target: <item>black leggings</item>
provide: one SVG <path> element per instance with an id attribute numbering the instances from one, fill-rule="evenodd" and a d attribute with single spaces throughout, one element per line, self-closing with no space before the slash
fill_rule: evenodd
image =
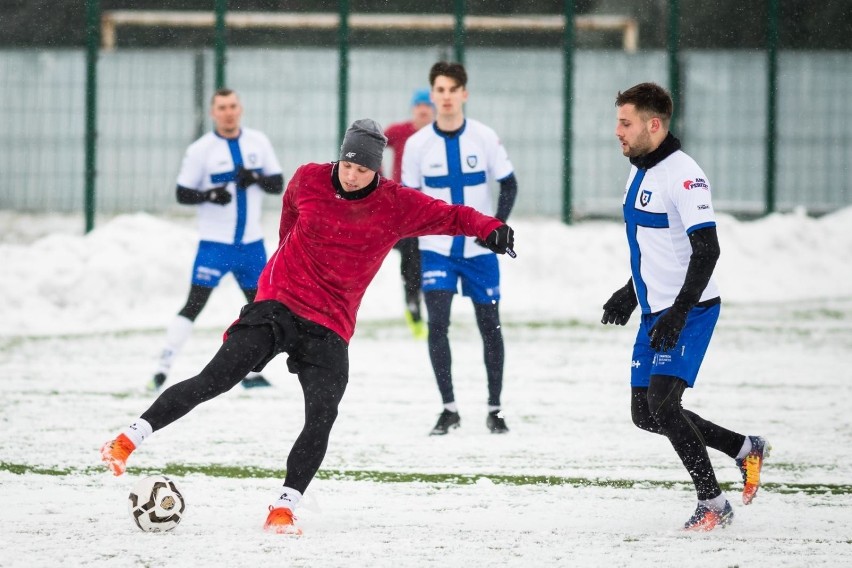
<path id="1" fill-rule="evenodd" d="M 451 368 L 452 361 L 448 335 L 451 306 L 454 293 L 449 291 L 432 291 L 424 294 L 428 315 L 428 336 L 429 354 L 442 400 L 445 404 L 454 402 Z M 488 304 L 474 304 L 474 310 L 478 327 L 483 340 L 483 352 L 488 384 L 488 405 L 499 407 L 503 381 L 503 373 L 505 353 L 498 308 L 498 303 Z"/>
<path id="2" fill-rule="evenodd" d="M 653 375 L 648 388 L 632 387 L 631 408 L 633 422 L 639 428 L 667 437 L 693 480 L 699 500 L 711 499 L 722 494 L 706 449 L 708 446 L 735 458 L 744 442 L 744 436 L 721 427 L 703 419 L 693 412 L 683 409 L 681 399 L 687 385 L 683 380 L 673 376 Z"/>
<path id="3" fill-rule="evenodd" d="M 400 270 L 404 285 L 406 304 L 409 309 L 415 308 L 413 314 L 415 321 L 421 320 L 420 309 L 421 273 L 421 267 L 420 252 L 418 246 L 418 239 L 415 237 L 409 238 L 402 239 L 393 247 L 400 251 L 401 259 Z"/>
<path id="4" fill-rule="evenodd" d="M 178 314 L 194 322 L 205 306 L 208 301 L 214 288 L 196 285 L 192 285 L 187 300 L 185 304 Z M 257 292 L 257 288 L 251 289 L 242 289 L 248 304 L 253 302 Z"/>
<path id="5" fill-rule="evenodd" d="M 230 390 L 251 370 L 271 358 L 269 353 L 280 352 L 280 340 L 269 325 L 239 327 L 230 332 L 227 339 L 207 366 L 195 377 L 176 383 L 164 391 L 141 417 L 151 424 L 153 431 L 157 431 L 184 416 L 198 405 Z M 330 433 L 338 413 L 338 407 L 344 393 L 348 378 L 348 362 L 339 363 L 340 358 L 345 356 L 345 343 L 342 357 L 339 346 L 335 353 L 330 353 L 327 360 L 337 362 L 327 367 L 301 361 L 290 368 L 298 368 L 298 377 L 303 390 L 305 403 L 305 423 L 288 456 L 285 486 L 304 492 L 320 467 L 327 449 Z M 312 351 L 315 357 L 324 347 L 323 342 L 302 337 L 303 342 L 295 345 L 292 349 L 301 352 Z M 293 351 L 289 349 L 293 361 Z"/>

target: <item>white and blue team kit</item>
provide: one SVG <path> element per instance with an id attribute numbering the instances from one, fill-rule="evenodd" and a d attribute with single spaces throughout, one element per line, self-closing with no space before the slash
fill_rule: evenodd
<path id="1" fill-rule="evenodd" d="M 239 137 L 228 139 L 213 131 L 206 134 L 189 146 L 184 157 L 177 180 L 179 186 L 203 191 L 224 186 L 233 198 L 226 206 L 208 202 L 197 205 L 197 212 L 200 243 L 193 272 L 192 284 L 214 288 L 225 274 L 232 271 L 242 289 L 257 288 L 257 280 L 266 262 L 260 218 L 264 191 L 255 184 L 243 189 L 236 189 L 235 176 L 241 166 L 264 176 L 281 174 L 282 170 L 268 138 L 257 130 L 242 128 Z"/>
<path id="2" fill-rule="evenodd" d="M 486 215 L 494 215 L 492 194 L 488 184 L 489 180 L 501 181 L 513 174 L 514 169 L 505 149 L 494 130 L 477 121 L 467 118 L 459 131 L 449 135 L 438 130 L 435 123 L 419 130 L 407 140 L 403 154 L 402 173 L 402 184 L 422 191 L 432 197 L 449 203 L 467 205 Z M 464 295 L 470 296 L 476 304 L 499 300 L 499 268 L 495 253 L 475 243 L 475 238 L 460 236 L 436 236 L 419 237 L 423 277 L 423 291 L 438 290 L 455 290 L 458 278 L 462 278 Z"/>
<path id="3" fill-rule="evenodd" d="M 708 178 L 695 161 L 678 149 L 648 170 L 632 166 L 624 196 L 623 207 L 633 281 L 642 316 L 633 354 L 631 380 L 632 386 L 648 386 L 650 375 L 656 374 L 676 376 L 685 380 L 689 386 L 693 385 L 719 315 L 720 304 L 705 307 L 697 306 L 692 309 L 677 345 L 672 351 L 659 353 L 651 349 L 648 334 L 662 311 L 672 306 L 684 283 L 692 251 L 689 235 L 696 230 L 716 225 Z M 699 303 L 719 297 L 719 290 L 712 276 L 700 298 Z"/>

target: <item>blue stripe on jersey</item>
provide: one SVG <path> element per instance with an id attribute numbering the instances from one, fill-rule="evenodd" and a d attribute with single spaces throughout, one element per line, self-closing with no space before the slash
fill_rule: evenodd
<path id="1" fill-rule="evenodd" d="M 713 220 L 709 222 L 701 223 L 691 227 L 686 230 L 687 236 L 698 230 L 709 227 L 714 227 L 717 225 Z"/>
<path id="2" fill-rule="evenodd" d="M 231 171 L 215 174 L 211 174 L 211 183 L 215 185 L 220 185 L 236 181 L 236 173 L 243 162 L 241 152 L 239 145 L 239 137 L 232 139 L 226 139 L 235 168 Z M 234 244 L 240 244 L 244 235 L 247 216 L 247 196 L 245 190 L 236 190 L 236 196 L 237 216 L 234 237 Z M 221 137 L 217 132 L 217 136 Z"/>
<path id="3" fill-rule="evenodd" d="M 234 238 L 234 244 L 241 244 L 245 229 L 247 214 L 247 195 L 245 189 L 241 190 L 238 187 L 236 192 L 237 204 L 237 215 Z M 243 165 L 243 161 L 239 144 L 239 137 L 234 139 L 228 139 L 227 141 L 234 165 L 234 176 L 239 168 Z"/>
<path id="4" fill-rule="evenodd" d="M 464 187 L 469 186 L 480 185 L 486 183 L 486 171 L 473 172 L 465 174 L 462 170 L 461 161 L 460 138 L 466 127 L 466 120 L 459 132 L 450 137 L 438 130 L 436 124 L 433 123 L 434 132 L 444 139 L 447 159 L 447 175 L 441 176 L 424 176 L 424 186 L 435 188 L 450 188 L 451 204 L 464 204 Z M 455 236 L 453 240 L 450 253 L 450 257 L 464 257 L 464 236 Z"/>
<path id="5" fill-rule="evenodd" d="M 639 210 L 635 206 L 637 195 L 647 170 L 639 168 L 628 190 L 623 207 L 623 213 L 625 221 L 627 237 L 630 250 L 631 262 L 631 268 L 638 299 L 643 313 L 650 313 L 650 306 L 647 299 L 647 287 L 641 277 L 641 252 L 637 237 L 638 227 L 659 228 L 669 228 L 668 219 L 666 213 L 653 213 Z"/>

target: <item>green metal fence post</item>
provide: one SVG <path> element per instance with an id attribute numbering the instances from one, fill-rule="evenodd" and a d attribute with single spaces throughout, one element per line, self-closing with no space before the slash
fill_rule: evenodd
<path id="1" fill-rule="evenodd" d="M 85 233 L 90 232 L 94 227 L 96 190 L 97 114 L 97 63 L 100 38 L 100 30 L 99 26 L 100 12 L 99 0 L 86 0 L 86 33 L 87 39 L 86 62 L 85 131 Z"/>
<path id="2" fill-rule="evenodd" d="M 227 10 L 227 0 L 215 0 L 215 80 L 216 89 L 223 88 L 226 86 L 226 76 L 225 72 L 226 62 L 226 29 L 225 18 Z"/>
<path id="3" fill-rule="evenodd" d="M 344 135 L 348 125 L 348 78 L 349 60 L 348 56 L 349 46 L 349 4 L 348 0 L 339 0 L 339 28 L 338 41 L 339 45 L 338 92 L 338 144 L 342 145 Z"/>
<path id="4" fill-rule="evenodd" d="M 667 41 L 668 65 L 670 92 L 673 100 L 673 115 L 671 128 L 682 140 L 685 135 L 681 128 L 683 124 L 682 117 L 681 83 L 679 54 L 680 18 L 679 0 L 669 0 L 668 7 L 668 16 L 669 14 Z"/>
<path id="5" fill-rule="evenodd" d="M 205 103 L 206 97 L 204 76 L 205 72 L 205 56 L 203 51 L 198 51 L 195 55 L 193 64 L 194 68 L 194 76 L 193 87 L 194 93 L 193 102 L 195 113 L 195 139 L 200 138 L 206 130 L 206 120 Z"/>
<path id="6" fill-rule="evenodd" d="M 572 224 L 572 121 L 573 93 L 573 63 L 574 41 L 574 0 L 565 0 L 564 6 L 563 59 L 563 132 L 562 136 L 563 144 L 563 184 L 562 217 L 563 223 Z"/>
<path id="7" fill-rule="evenodd" d="M 465 27 L 464 20 L 466 8 L 465 4 L 465 0 L 455 0 L 454 4 L 455 12 L 454 38 L 455 60 L 459 63 L 464 64 L 465 46 Z"/>
<path id="8" fill-rule="evenodd" d="M 765 214 L 772 213 L 776 208 L 776 150 L 777 128 L 777 77 L 778 55 L 777 51 L 778 39 L 778 25 L 779 9 L 778 0 L 769 0 L 767 28 L 767 95 L 766 138 L 766 178 L 765 201 Z"/>

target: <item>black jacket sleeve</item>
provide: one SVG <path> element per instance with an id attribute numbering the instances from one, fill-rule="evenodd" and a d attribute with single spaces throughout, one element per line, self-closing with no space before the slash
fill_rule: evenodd
<path id="1" fill-rule="evenodd" d="M 707 227 L 695 231 L 688 236 L 693 250 L 688 266 L 683 286 L 675 300 L 673 307 L 684 311 L 688 311 L 697 304 L 710 279 L 720 254 L 717 232 L 715 227 Z"/>
<path id="2" fill-rule="evenodd" d="M 187 205 L 193 205 L 205 202 L 207 199 L 205 192 L 199 190 L 188 188 L 177 184 L 176 191 L 176 198 L 179 203 Z"/>
<path id="3" fill-rule="evenodd" d="M 498 199 L 497 210 L 495 217 L 505 223 L 512 209 L 516 199 L 518 187 L 516 178 L 514 173 L 499 181 L 500 185 L 500 191 Z"/>

